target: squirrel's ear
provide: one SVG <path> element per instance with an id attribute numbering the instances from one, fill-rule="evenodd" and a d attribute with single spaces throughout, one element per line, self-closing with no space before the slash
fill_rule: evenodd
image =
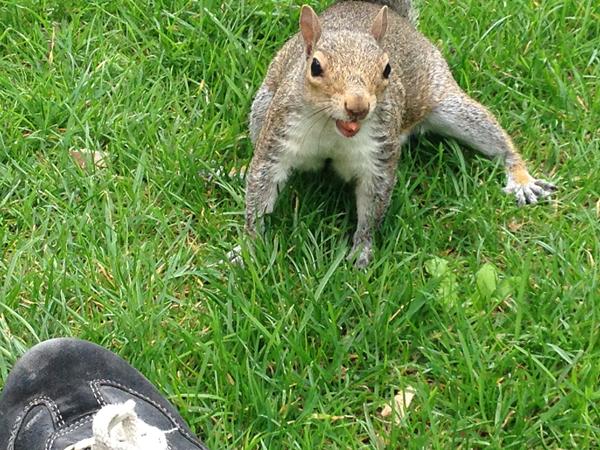
<path id="1" fill-rule="evenodd" d="M 303 4 L 300 17 L 300 29 L 305 43 L 306 53 L 308 55 L 312 54 L 313 49 L 321 35 L 321 28 L 318 16 L 311 7 Z"/>
<path id="2" fill-rule="evenodd" d="M 371 30 L 373 36 L 377 42 L 381 42 L 386 33 L 388 22 L 388 6 L 383 6 L 374 21 Z"/>

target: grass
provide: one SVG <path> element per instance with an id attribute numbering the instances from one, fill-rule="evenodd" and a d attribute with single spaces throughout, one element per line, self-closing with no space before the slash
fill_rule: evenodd
<path id="1" fill-rule="evenodd" d="M 424 3 L 419 28 L 442 49 L 460 85 L 496 113 L 536 172 L 555 181 L 560 189 L 552 201 L 520 210 L 501 190 L 504 180 L 501 168 L 450 141 L 425 136 L 405 147 L 389 214 L 377 235 L 375 261 L 366 272 L 355 271 L 345 258 L 354 224 L 352 190 L 322 174 L 296 176 L 281 197 L 266 233 L 250 258 L 243 234 L 244 181 L 235 173 L 252 158 L 246 123 L 251 99 L 274 52 L 296 29 L 299 2 L 197 1 L 188 0 L 44 2 L 5 0 L 0 5 L 0 386 L 19 355 L 40 340 L 66 334 L 88 339 L 112 349 L 140 369 L 176 404 L 189 424 L 211 448 L 268 449 L 335 448 L 593 448 L 600 446 L 600 307 L 600 180 L 598 120 L 600 113 L 600 8 L 594 0 L 496 1 L 493 6 L 472 0 Z M 400 425 L 379 412 L 408 387 L 417 393 Z M 80 168 L 69 154 L 79 150 L 106 152 L 107 168 Z M 246 257 L 245 267 L 230 266 L 222 259 L 239 242 Z"/>

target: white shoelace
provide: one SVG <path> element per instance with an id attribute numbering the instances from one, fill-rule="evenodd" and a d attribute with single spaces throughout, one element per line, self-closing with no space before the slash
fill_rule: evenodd
<path id="1" fill-rule="evenodd" d="M 114 404 L 105 406 L 96 413 L 93 422 L 93 437 L 68 446 L 65 450 L 169 450 L 165 432 L 142 421 L 135 412 L 135 403 L 132 399 L 122 404 Z"/>

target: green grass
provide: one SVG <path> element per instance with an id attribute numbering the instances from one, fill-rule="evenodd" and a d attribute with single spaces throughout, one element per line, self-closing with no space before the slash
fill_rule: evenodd
<path id="1" fill-rule="evenodd" d="M 177 405 L 186 420 L 211 448 L 265 449 L 362 448 L 598 448 L 600 444 L 600 224 L 600 89 L 600 5 L 592 0 L 422 2 L 420 29 L 442 49 L 460 85 L 495 112 L 529 161 L 534 173 L 554 180 L 560 189 L 552 201 L 520 210 L 502 191 L 503 169 L 452 142 L 427 136 L 405 147 L 389 214 L 377 235 L 375 261 L 366 272 L 355 271 L 345 258 L 354 224 L 352 190 L 321 175 L 296 176 L 281 197 L 265 235 L 250 258 L 243 232 L 244 180 L 227 174 L 249 163 L 252 152 L 245 125 L 250 102 L 274 52 L 296 29 L 299 2 L 157 0 L 152 2 L 79 0 L 61 2 L 4 0 L 0 10 L 0 386 L 19 355 L 41 339 L 72 334 L 104 345 L 136 365 Z M 401 425 L 379 415 L 384 405 L 409 386 L 417 393 Z M 70 151 L 106 151 L 109 167 L 81 169 L 72 161 Z M 222 259 L 239 242 L 246 256 L 245 267 L 230 266 Z"/>

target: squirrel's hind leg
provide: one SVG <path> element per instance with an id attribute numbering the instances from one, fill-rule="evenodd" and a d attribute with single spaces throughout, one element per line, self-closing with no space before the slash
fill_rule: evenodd
<path id="1" fill-rule="evenodd" d="M 455 138 L 491 158 L 496 157 L 503 158 L 507 173 L 508 181 L 505 188 L 505 192 L 514 194 L 519 205 L 538 203 L 539 199 L 550 195 L 556 188 L 552 183 L 534 178 L 530 175 L 522 158 L 515 148 L 509 135 L 504 131 L 495 118 L 485 107 L 472 99 L 458 88 L 444 97 L 426 118 L 422 124 L 425 130 Z"/>

